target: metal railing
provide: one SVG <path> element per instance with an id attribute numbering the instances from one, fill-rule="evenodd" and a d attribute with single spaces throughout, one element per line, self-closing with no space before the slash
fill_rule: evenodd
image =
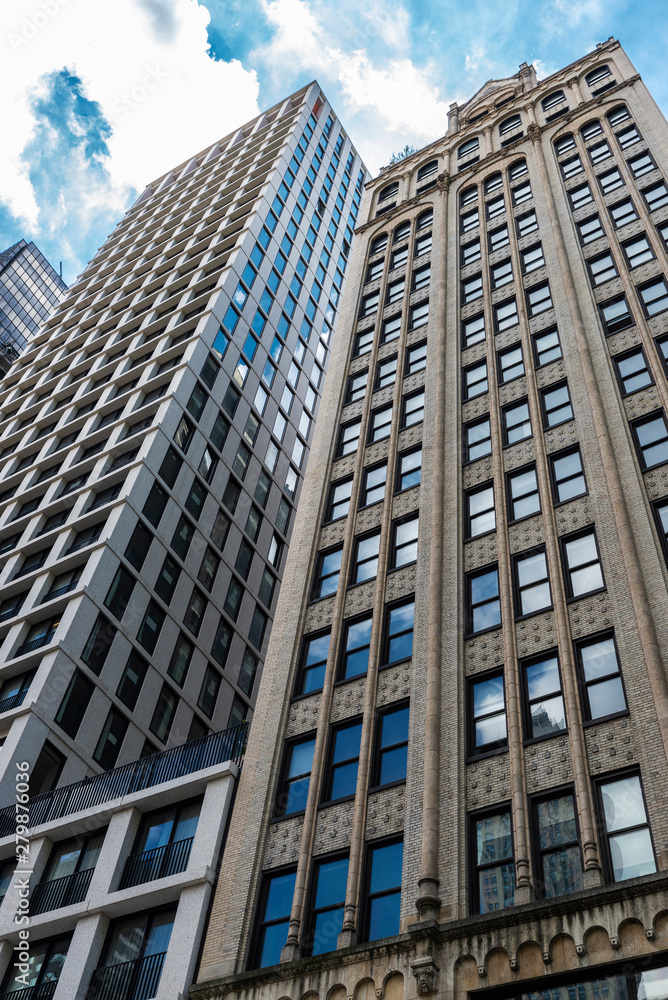
<path id="1" fill-rule="evenodd" d="M 171 875 L 185 871 L 187 867 L 194 838 L 191 838 L 176 842 L 133 855 L 129 856 L 126 862 L 120 886 L 123 889 L 159 879 Z"/>
<path id="2" fill-rule="evenodd" d="M 11 710 L 21 705 L 24 701 L 29 688 L 28 688 L 0 701 L 0 714 Z"/>
<path id="3" fill-rule="evenodd" d="M 30 817 L 29 824 L 31 828 L 70 814 L 98 806 L 103 803 L 168 782 L 229 760 L 239 765 L 245 751 L 248 723 L 244 722 L 237 726 L 140 759 L 120 767 L 85 778 L 81 781 L 54 789 L 31 798 L 26 808 Z M 15 834 L 15 803 L 0 810 L 0 838 Z"/>
<path id="4" fill-rule="evenodd" d="M 17 657 L 33 651 L 49 644 L 52 640 L 56 632 L 56 629 L 52 629 L 43 635 L 21 645 L 15 652 L 14 657 Z"/>
<path id="5" fill-rule="evenodd" d="M 31 893 L 30 902 L 30 912 L 35 915 L 51 911 L 71 904 L 78 903 L 84 900 L 88 891 L 94 868 L 82 870 L 63 877 L 38 884 Z"/>
<path id="6" fill-rule="evenodd" d="M 51 1000 L 58 984 L 58 980 L 50 980 L 37 985 L 8 993 L 2 993 L 0 1000 L 7 998 L 9 1000 Z"/>
<path id="7" fill-rule="evenodd" d="M 117 965 L 99 968 L 95 971 L 85 1000 L 148 1000 L 155 997 L 158 989 L 166 953 L 160 953 Z"/>
<path id="8" fill-rule="evenodd" d="M 66 594 L 74 589 L 78 585 L 78 580 L 72 580 L 71 582 L 60 587 L 50 591 L 45 595 L 40 603 L 43 604 Z"/>

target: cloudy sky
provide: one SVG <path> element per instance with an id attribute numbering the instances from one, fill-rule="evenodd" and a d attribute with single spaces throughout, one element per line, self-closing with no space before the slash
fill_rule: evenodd
<path id="1" fill-rule="evenodd" d="M 72 281 L 147 183 L 312 79 L 317 77 L 372 173 L 407 143 L 420 147 L 444 133 L 449 102 L 467 100 L 487 79 L 511 75 L 522 61 L 533 62 L 542 77 L 575 60 L 610 35 L 619 38 L 664 111 L 668 108 L 668 80 L 664 71 L 668 37 L 668 6 L 664 0 L 373 0 L 127 0 L 2 0 L 0 7 L 0 92 L 2 96 L 0 155 L 0 251 L 21 238 L 33 239 L 56 267 L 62 260 L 65 280 Z"/>

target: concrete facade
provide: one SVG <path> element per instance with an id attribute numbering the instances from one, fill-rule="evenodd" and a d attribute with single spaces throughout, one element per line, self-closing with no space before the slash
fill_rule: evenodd
<path id="1" fill-rule="evenodd" d="M 618 42 L 613 39 L 541 82 L 526 64 L 510 79 L 489 82 L 466 105 L 451 108 L 447 134 L 433 145 L 382 171 L 367 187 L 332 360 L 248 750 L 193 998 L 410 1000 L 417 995 L 507 997 L 550 989 L 569 997 L 578 982 L 584 995 L 665 996 L 668 971 L 668 830 L 665 805 L 668 734 L 666 531 L 668 449 L 662 446 L 668 397 L 663 339 L 668 332 L 667 124 Z M 403 842 L 400 906 L 391 933 L 369 940 L 374 902 L 373 850 Z M 405 780 L 381 782 L 385 712 L 410 704 Z M 338 861 L 345 873 L 330 902 L 337 949 L 317 938 L 321 866 Z M 333 798 L 338 733 L 343 722 L 360 733 L 350 760 L 357 777 L 345 796 Z M 302 808 L 289 806 L 295 747 L 309 745 Z M 365 622 L 364 669 L 345 677 L 354 625 Z M 406 648 L 391 613 L 415 601 L 412 648 Z M 318 658 L 312 642 L 321 637 L 320 681 L 303 694 L 305 673 Z M 385 489 L 369 503 L 363 492 L 386 461 Z M 284 875 L 288 902 L 280 913 L 267 895 Z M 271 920 L 279 922 L 282 948 L 264 951 Z M 416 553 L 403 525 L 420 512 Z M 646 845 L 631 864 L 623 860 L 631 836 Z M 420 485 L 405 460 L 422 447 Z M 338 582 L 321 584 L 340 562 Z M 345 484 L 350 504 L 335 507 Z"/>

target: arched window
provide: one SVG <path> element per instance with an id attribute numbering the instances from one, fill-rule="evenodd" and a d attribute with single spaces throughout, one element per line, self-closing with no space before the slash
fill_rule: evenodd
<path id="1" fill-rule="evenodd" d="M 608 112 L 606 116 L 611 127 L 615 127 L 619 124 L 629 119 L 630 117 L 629 111 L 625 105 L 618 105 L 609 112 Z"/>
<path id="2" fill-rule="evenodd" d="M 477 201 L 478 195 L 478 191 L 476 186 L 472 186 L 465 189 L 460 195 L 460 209 Z"/>
<path id="3" fill-rule="evenodd" d="M 462 158 L 467 156 L 475 151 L 479 148 L 479 138 L 475 136 L 475 138 L 468 140 L 460 145 L 458 152 L 458 158 Z"/>
<path id="4" fill-rule="evenodd" d="M 521 117 L 518 113 L 505 119 L 499 126 L 499 134 L 503 136 L 521 125 Z"/>
<path id="5" fill-rule="evenodd" d="M 585 124 L 580 130 L 583 140 L 586 141 L 593 138 L 598 135 L 602 134 L 603 130 L 600 121 L 594 120 Z"/>
<path id="6" fill-rule="evenodd" d="M 543 111 L 547 113 L 551 111 L 566 100 L 565 95 L 563 90 L 557 90 L 542 100 L 541 104 Z"/>
<path id="7" fill-rule="evenodd" d="M 562 136 L 555 141 L 554 145 L 556 154 L 559 156 L 568 151 L 575 148 L 575 139 L 573 134 L 569 134 Z"/>
<path id="8" fill-rule="evenodd" d="M 606 64 L 594 68 L 595 69 L 586 74 L 585 81 L 590 88 L 595 87 L 604 79 L 611 75 L 610 67 Z"/>
<path id="9" fill-rule="evenodd" d="M 385 250 L 388 240 L 388 233 L 383 233 L 375 238 L 372 242 L 370 248 L 370 255 L 375 255 Z"/>
<path id="10" fill-rule="evenodd" d="M 408 220 L 400 224 L 395 230 L 393 236 L 393 243 L 394 243 L 407 237 L 410 232 L 411 224 Z"/>
<path id="11" fill-rule="evenodd" d="M 429 209 L 418 216 L 416 224 L 416 227 L 418 231 L 431 225 L 433 220 L 433 209 Z"/>
<path id="12" fill-rule="evenodd" d="M 526 160 L 522 159 L 514 162 L 510 167 L 508 171 L 509 177 L 511 181 L 517 180 L 520 177 L 528 173 L 528 169 Z"/>
<path id="13" fill-rule="evenodd" d="M 484 188 L 485 196 L 495 191 L 501 189 L 502 185 L 502 177 L 501 173 L 495 173 L 487 178 L 484 183 Z"/>
<path id="14" fill-rule="evenodd" d="M 435 159 L 428 162 L 419 169 L 417 177 L 418 182 L 422 181 L 436 174 L 438 170 L 438 161 Z"/>
<path id="15" fill-rule="evenodd" d="M 380 191 L 378 200 L 379 202 L 384 201 L 396 195 L 398 191 L 399 187 L 399 182 L 395 181 L 387 185 Z"/>

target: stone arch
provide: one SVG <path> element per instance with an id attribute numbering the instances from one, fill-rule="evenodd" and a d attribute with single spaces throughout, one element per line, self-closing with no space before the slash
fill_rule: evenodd
<path id="1" fill-rule="evenodd" d="M 492 986 L 498 984 L 510 982 L 512 978 L 508 953 L 505 948 L 497 947 L 487 953 L 485 960 L 485 964 L 489 985 Z"/>
<path id="2" fill-rule="evenodd" d="M 645 953 L 649 947 L 643 924 L 638 918 L 631 917 L 622 920 L 619 926 L 617 935 L 619 939 L 623 953 L 628 955 Z"/>
<path id="3" fill-rule="evenodd" d="M 403 1000 L 404 992 L 404 977 L 402 973 L 397 971 L 392 971 L 384 978 L 382 986 L 383 994 L 383 1000 Z"/>
<path id="4" fill-rule="evenodd" d="M 543 959 L 542 950 L 538 942 L 534 940 L 529 940 L 521 943 L 517 950 L 516 960 L 518 969 L 522 978 L 531 978 L 543 976 L 545 973 L 545 967 Z"/>
<path id="5" fill-rule="evenodd" d="M 308 990 L 302 995 L 301 1000 L 319 1000 L 319 994 L 314 990 Z"/>
<path id="6" fill-rule="evenodd" d="M 579 960 L 576 952 L 575 943 L 571 935 L 566 933 L 559 933 L 552 938 L 549 945 L 549 952 L 551 959 L 550 972 L 554 972 L 567 971 L 579 968 Z"/>
<path id="7" fill-rule="evenodd" d="M 366 977 L 359 981 L 355 986 L 353 994 L 353 1000 L 376 1000 L 375 991 L 375 984 L 373 979 Z"/>
<path id="8" fill-rule="evenodd" d="M 455 963 L 453 971 L 453 1000 L 468 1000 L 468 991 L 479 988 L 481 984 L 477 970 L 477 964 L 475 958 L 471 955 L 459 956 Z"/>
<path id="9" fill-rule="evenodd" d="M 613 961 L 615 958 L 615 954 L 611 944 L 609 934 L 607 929 L 600 925 L 594 925 L 586 929 L 583 938 L 583 943 L 588 960 L 592 964 L 596 964 Z"/>
<path id="10" fill-rule="evenodd" d="M 347 1000 L 347 990 L 345 986 L 341 984 L 336 984 L 330 988 L 327 994 L 327 1000 Z"/>
<path id="11" fill-rule="evenodd" d="M 668 908 L 657 912 L 653 920 L 653 927 L 655 934 L 655 941 L 658 946 L 665 948 L 668 941 Z"/>

